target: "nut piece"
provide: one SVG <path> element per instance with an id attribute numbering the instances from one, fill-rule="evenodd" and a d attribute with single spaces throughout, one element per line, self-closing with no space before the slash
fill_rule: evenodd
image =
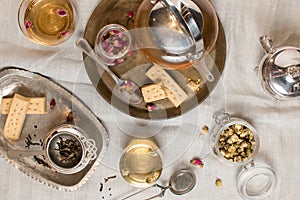
<path id="1" fill-rule="evenodd" d="M 209 131 L 208 125 L 207 127 L 206 125 L 202 127 L 202 132 L 205 134 L 207 134 Z"/>
<path id="2" fill-rule="evenodd" d="M 216 179 L 215 183 L 217 187 L 221 188 L 222 186 L 222 180 L 218 178 L 219 179 Z"/>
<path id="3" fill-rule="evenodd" d="M 248 160 L 251 156 L 255 149 L 256 145 L 256 144 L 253 132 L 247 127 L 241 124 L 234 124 L 223 130 L 218 139 L 218 147 L 221 154 L 225 158 L 230 161 L 235 162 L 243 162 Z"/>

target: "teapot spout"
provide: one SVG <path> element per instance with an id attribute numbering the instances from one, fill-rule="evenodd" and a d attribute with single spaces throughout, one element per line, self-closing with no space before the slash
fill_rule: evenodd
<path id="1" fill-rule="evenodd" d="M 261 36 L 259 39 L 262 47 L 265 51 L 267 53 L 274 53 L 276 49 L 275 48 L 273 45 L 273 41 L 271 39 L 268 35 L 263 35 L 265 36 Z"/>

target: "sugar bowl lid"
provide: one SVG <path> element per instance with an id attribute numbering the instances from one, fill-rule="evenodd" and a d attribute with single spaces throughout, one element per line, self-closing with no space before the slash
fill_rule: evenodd
<path id="1" fill-rule="evenodd" d="M 272 193 L 275 189 L 277 184 L 277 179 L 274 170 L 267 165 L 263 164 L 260 164 L 256 165 L 252 162 L 249 167 L 244 167 L 238 175 L 237 180 L 237 187 L 239 195 L 243 198 L 249 200 L 260 200 L 268 198 Z"/>
<path id="2" fill-rule="evenodd" d="M 270 37 L 266 36 L 260 37 L 260 41 L 262 46 L 267 53 L 260 63 L 259 72 L 262 85 L 265 90 L 274 97 L 278 99 L 291 99 L 296 97 L 300 97 L 300 48 L 292 47 L 290 46 L 275 48 L 272 41 Z"/>

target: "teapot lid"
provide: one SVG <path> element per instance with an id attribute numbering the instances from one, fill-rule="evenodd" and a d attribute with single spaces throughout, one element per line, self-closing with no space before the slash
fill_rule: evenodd
<path id="1" fill-rule="evenodd" d="M 276 98 L 281 99 L 294 98 L 300 96 L 300 49 L 295 47 L 283 47 L 276 49 L 273 47 L 272 40 L 267 36 L 263 36 L 261 40 L 262 45 L 268 54 L 262 62 L 261 67 L 261 78 L 263 86 L 269 93 Z"/>

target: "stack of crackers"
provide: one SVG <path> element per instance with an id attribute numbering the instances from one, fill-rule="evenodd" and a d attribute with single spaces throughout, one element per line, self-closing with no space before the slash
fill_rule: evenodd
<path id="1" fill-rule="evenodd" d="M 149 85 L 147 85 L 142 88 L 142 92 L 144 99 L 145 102 L 148 103 L 164 99 L 166 98 L 169 99 L 174 106 L 177 107 L 183 102 L 187 99 L 188 95 L 185 92 L 176 82 L 164 69 L 157 65 L 155 65 L 146 72 L 146 76 L 151 79 L 154 83 Z"/>
<path id="2" fill-rule="evenodd" d="M 42 114 L 46 113 L 46 98 L 44 97 L 28 98 L 18 94 L 14 94 L 13 98 L 3 98 L 1 104 L 1 113 L 3 114 L 7 114 L 7 116 L 4 127 L 3 134 L 6 139 L 17 140 L 20 138 L 23 127 L 26 117 L 27 114 Z"/>

